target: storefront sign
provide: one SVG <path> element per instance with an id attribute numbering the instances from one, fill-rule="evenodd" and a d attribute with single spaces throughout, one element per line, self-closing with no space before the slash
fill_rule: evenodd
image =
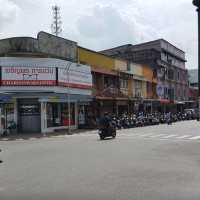
<path id="1" fill-rule="evenodd" d="M 56 85 L 56 68 L 44 67 L 2 67 L 2 79 L 1 84 L 4 86 L 51 86 Z"/>
<path id="2" fill-rule="evenodd" d="M 0 96 L 0 102 L 7 103 L 13 101 L 13 98 L 10 96 Z"/>
<path id="3" fill-rule="evenodd" d="M 67 87 L 67 86 L 71 88 L 86 89 L 92 89 L 92 77 L 91 72 L 89 67 L 87 66 L 82 65 L 78 67 L 77 66 L 76 64 L 72 64 L 69 70 L 66 68 L 59 68 L 58 71 L 58 83 L 60 86 L 64 86 Z"/>
<path id="4" fill-rule="evenodd" d="M 158 97 L 163 98 L 164 98 L 164 87 L 163 86 L 158 84 L 157 87 L 157 93 Z"/>

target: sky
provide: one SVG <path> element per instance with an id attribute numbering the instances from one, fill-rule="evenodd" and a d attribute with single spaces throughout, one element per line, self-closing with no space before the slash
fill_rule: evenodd
<path id="1" fill-rule="evenodd" d="M 81 46 L 98 51 L 126 44 L 136 44 L 162 38 L 167 40 L 179 48 L 186 52 L 186 56 L 187 62 L 186 66 L 188 69 L 197 68 L 197 14 L 191 0 L 69 0 L 0 0 L 0 14 L 0 39 L 17 36 L 26 36 L 37 37 L 37 32 L 42 31 L 51 32 L 52 14 L 52 6 L 56 4 L 60 7 L 62 22 L 62 37 L 75 41 Z"/>

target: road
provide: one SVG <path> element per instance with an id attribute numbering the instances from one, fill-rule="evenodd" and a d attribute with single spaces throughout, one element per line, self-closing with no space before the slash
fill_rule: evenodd
<path id="1" fill-rule="evenodd" d="M 132 129 L 119 131 L 116 140 L 110 140 L 100 141 L 95 132 L 69 136 L 59 136 L 48 138 L 31 138 L 27 140 L 0 141 L 0 147 L 4 150 L 0 154 L 0 158 L 4 161 L 0 166 L 0 200 L 44 199 L 91 200 L 100 200 L 104 199 L 115 200 L 200 200 L 200 194 L 200 124 L 195 121 L 175 123 L 172 126 L 164 125 Z"/>

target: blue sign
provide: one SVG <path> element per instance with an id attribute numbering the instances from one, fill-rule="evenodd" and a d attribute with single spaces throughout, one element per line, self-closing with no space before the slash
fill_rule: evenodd
<path id="1" fill-rule="evenodd" d="M 13 99 L 12 98 L 11 96 L 0 96 L 0 102 L 5 102 L 3 103 L 9 102 Z"/>

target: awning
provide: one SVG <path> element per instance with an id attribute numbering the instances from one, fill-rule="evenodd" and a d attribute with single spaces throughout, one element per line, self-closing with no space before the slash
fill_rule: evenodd
<path id="1" fill-rule="evenodd" d="M 99 96 L 94 97 L 98 100 L 114 100 L 114 98 L 112 97 L 107 97 Z"/>
<path id="2" fill-rule="evenodd" d="M 94 72 L 104 74 L 117 76 L 118 75 L 117 72 L 111 70 L 98 68 L 93 68 L 92 66 L 92 70 L 91 68 L 92 72 Z"/>
<path id="3" fill-rule="evenodd" d="M 64 94 L 53 94 L 55 95 L 44 96 L 39 98 L 39 101 L 42 102 L 58 102 L 63 103 L 68 102 L 68 100 L 71 102 L 77 101 L 78 102 L 90 102 L 92 101 L 92 97 L 88 95 L 89 96 L 85 95 L 69 95 L 69 97 L 68 99 L 68 95 Z"/>
<path id="4" fill-rule="evenodd" d="M 7 93 L 6 94 L 0 93 L 0 103 L 9 103 L 13 102 L 14 99 L 23 98 L 38 98 L 40 102 L 68 102 L 68 96 L 67 94 L 51 93 L 9 93 L 11 94 Z M 69 96 L 70 102 L 75 102 L 73 101 L 80 102 L 91 102 L 92 100 L 92 96 L 90 95 L 82 95 L 70 94 Z"/>

